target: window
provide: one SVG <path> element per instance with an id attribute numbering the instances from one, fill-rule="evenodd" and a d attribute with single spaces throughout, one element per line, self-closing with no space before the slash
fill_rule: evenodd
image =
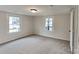
<path id="1" fill-rule="evenodd" d="M 18 32 L 20 31 L 20 17 L 10 16 L 9 19 L 9 33 Z"/>
<path id="2" fill-rule="evenodd" d="M 49 17 L 47 18 L 46 19 L 45 23 L 45 27 L 48 31 L 52 31 L 53 29 L 53 19 Z"/>

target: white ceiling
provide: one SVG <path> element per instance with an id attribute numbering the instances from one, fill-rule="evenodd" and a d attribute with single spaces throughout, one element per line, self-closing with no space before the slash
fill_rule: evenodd
<path id="1" fill-rule="evenodd" d="M 73 8 L 73 6 L 69 5 L 0 5 L 0 11 L 5 11 L 19 14 L 30 15 L 36 16 L 41 15 L 54 15 L 58 14 L 69 13 L 71 8 Z M 38 10 L 38 11 L 39 12 L 35 13 L 30 12 L 30 8 L 31 9 L 34 8 Z"/>

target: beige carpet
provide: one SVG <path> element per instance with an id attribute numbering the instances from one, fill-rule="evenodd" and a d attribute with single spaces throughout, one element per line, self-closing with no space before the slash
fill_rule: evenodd
<path id="1" fill-rule="evenodd" d="M 49 38 L 36 35 L 35 35 L 28 37 L 14 41 L 7 44 L 1 45 L 0 48 L 0 54 L 69 54 L 70 53 L 69 42 L 67 41 L 56 39 Z"/>

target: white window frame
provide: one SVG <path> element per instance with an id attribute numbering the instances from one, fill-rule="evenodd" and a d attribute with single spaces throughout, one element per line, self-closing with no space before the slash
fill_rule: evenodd
<path id="1" fill-rule="evenodd" d="M 9 21 L 8 21 L 8 24 L 9 24 L 9 33 L 17 33 L 20 32 L 20 29 L 21 29 L 21 25 L 20 25 L 20 16 L 10 16 L 9 14 L 8 19 Z M 12 25 L 10 24 L 10 17 L 15 17 L 15 18 L 18 17 L 19 19 L 18 21 L 19 24 L 17 26 L 19 26 L 19 28 L 17 28 L 16 26 L 15 27 L 16 29 L 12 29 L 13 31 L 11 31 L 11 27 L 10 27 Z M 16 30 L 14 31 L 14 30 Z M 16 20 L 15 21 L 16 21 Z M 16 25 L 16 24 L 15 25 Z"/>
<path id="2" fill-rule="evenodd" d="M 54 27 L 54 22 L 52 17 L 47 17 L 45 20 L 45 29 L 49 31 L 53 31 Z M 51 20 L 51 24 L 50 22 Z"/>

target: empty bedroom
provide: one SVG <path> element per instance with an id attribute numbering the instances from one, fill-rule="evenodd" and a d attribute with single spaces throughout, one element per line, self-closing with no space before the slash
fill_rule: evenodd
<path id="1" fill-rule="evenodd" d="M 72 38 L 71 38 L 73 34 L 71 33 L 72 29 L 71 30 L 72 25 L 71 24 L 73 16 L 73 12 L 74 6 L 72 5 L 0 5 L 0 54 L 71 54 L 73 50 Z"/>

